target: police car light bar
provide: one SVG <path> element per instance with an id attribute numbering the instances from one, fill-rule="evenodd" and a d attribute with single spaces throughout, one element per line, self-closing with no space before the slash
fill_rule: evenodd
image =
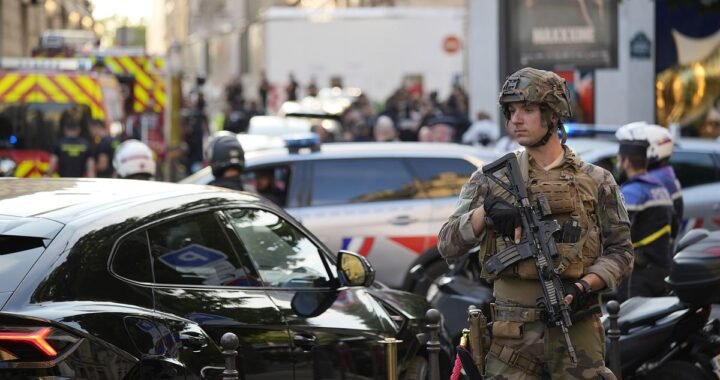
<path id="1" fill-rule="evenodd" d="M 619 127 L 610 125 L 581 124 L 577 123 L 565 123 L 564 125 L 566 133 L 568 137 L 613 137 Z M 558 131 L 558 135 L 560 136 L 562 132 Z"/>
<path id="2" fill-rule="evenodd" d="M 0 58 L 0 68 L 5 69 L 18 69 L 41 70 L 64 71 L 87 71 L 92 68 L 92 64 L 89 58 Z"/>
<path id="3" fill-rule="evenodd" d="M 287 147 L 290 153 L 295 154 L 299 153 L 300 150 L 305 148 L 310 150 L 312 152 L 316 152 L 320 150 L 321 141 L 319 136 L 315 133 L 304 133 L 302 134 L 295 134 L 284 137 L 286 147 Z"/>

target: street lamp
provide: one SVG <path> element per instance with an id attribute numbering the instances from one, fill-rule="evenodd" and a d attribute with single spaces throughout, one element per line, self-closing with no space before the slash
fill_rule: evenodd
<path id="1" fill-rule="evenodd" d="M 102 36 L 105 30 L 105 28 L 103 24 L 99 23 L 95 23 L 93 27 L 93 31 L 99 36 Z"/>
<path id="2" fill-rule="evenodd" d="M 82 27 L 88 30 L 93 26 L 93 21 L 91 17 L 89 16 L 83 16 L 81 21 Z"/>
<path id="3" fill-rule="evenodd" d="M 181 73 L 182 69 L 182 48 L 181 44 L 176 41 L 173 41 L 168 48 L 167 56 L 168 60 L 168 69 L 171 74 L 177 74 Z"/>
<path id="4" fill-rule="evenodd" d="M 44 8 L 47 14 L 50 15 L 54 15 L 58 8 L 58 3 L 54 0 L 46 0 L 44 4 Z"/>
<path id="5" fill-rule="evenodd" d="M 74 27 L 78 25 L 81 19 L 81 18 L 80 14 L 76 11 L 71 11 L 68 15 L 68 20 L 73 27 Z"/>
<path id="6" fill-rule="evenodd" d="M 173 41 L 168 48 L 166 55 L 167 83 L 166 87 L 167 91 L 165 110 L 165 116 L 164 135 L 167 147 L 164 166 L 165 168 L 165 180 L 173 182 L 178 180 L 178 162 L 181 152 L 180 114 L 182 90 L 181 89 L 181 77 L 183 65 L 182 58 L 182 47 L 177 41 Z"/>

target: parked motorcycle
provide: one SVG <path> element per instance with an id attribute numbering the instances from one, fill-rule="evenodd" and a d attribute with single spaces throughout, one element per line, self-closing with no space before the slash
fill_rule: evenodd
<path id="1" fill-rule="evenodd" d="M 683 380 L 688 379 L 718 379 L 720 372 L 720 321 L 711 317 L 712 304 L 720 302 L 720 231 L 711 233 L 699 229 L 690 231 L 678 244 L 678 252 L 672 262 L 670 274 L 665 280 L 674 295 L 653 298 L 635 297 L 628 300 L 621 305 L 618 323 L 620 331 L 620 353 L 623 379 Z M 604 320 L 605 329 L 608 330 L 608 321 Z"/>

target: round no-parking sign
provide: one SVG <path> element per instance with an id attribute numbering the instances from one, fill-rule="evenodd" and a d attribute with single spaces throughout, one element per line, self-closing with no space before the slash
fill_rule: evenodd
<path id="1" fill-rule="evenodd" d="M 460 40 L 457 36 L 453 35 L 448 35 L 450 36 L 445 37 L 443 41 L 443 49 L 446 53 L 451 54 L 453 54 L 457 52 L 461 49 L 462 45 L 461 41 Z"/>

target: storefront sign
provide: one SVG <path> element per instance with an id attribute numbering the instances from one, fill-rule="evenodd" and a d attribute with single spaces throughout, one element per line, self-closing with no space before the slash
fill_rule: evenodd
<path id="1" fill-rule="evenodd" d="M 508 0 L 504 2 L 507 6 L 508 72 L 512 72 L 522 67 L 529 66 L 546 69 L 588 69 L 617 67 L 617 1 L 581 2 L 566 0 L 538 0 L 530 2 L 523 0 Z"/>

